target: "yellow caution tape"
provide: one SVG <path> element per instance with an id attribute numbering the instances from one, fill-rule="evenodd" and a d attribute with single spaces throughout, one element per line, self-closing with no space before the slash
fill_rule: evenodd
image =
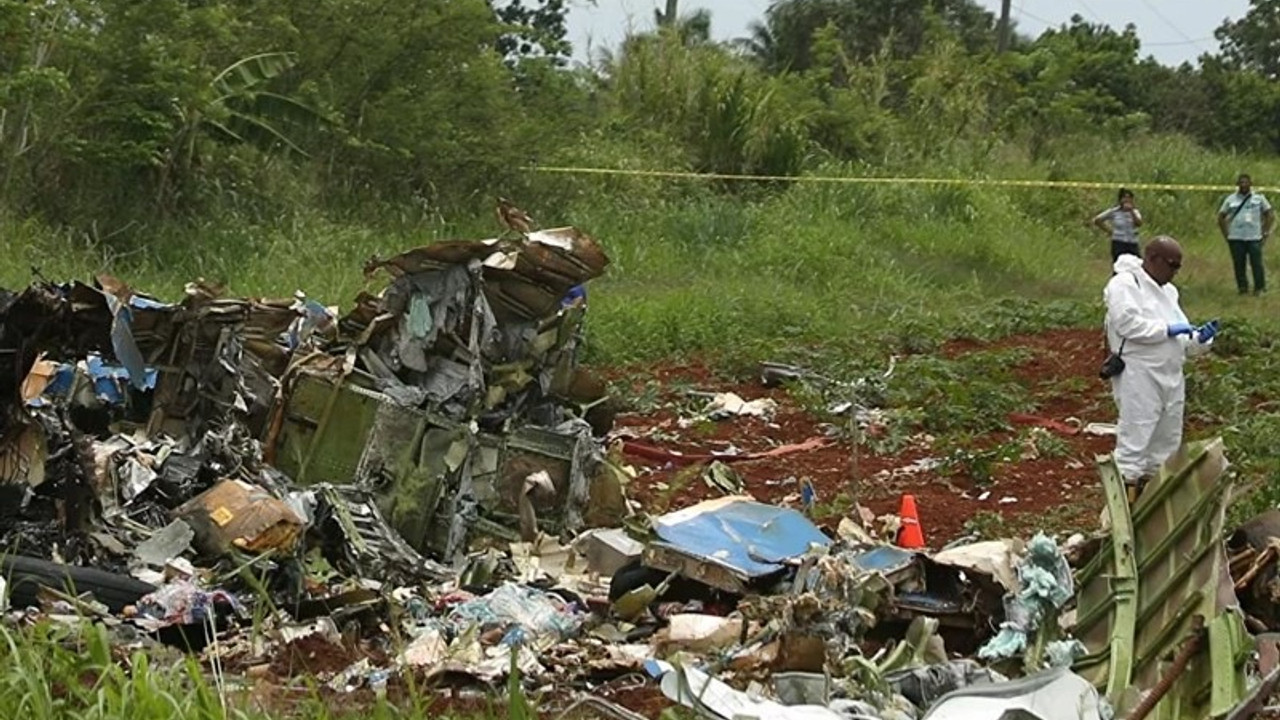
<path id="1" fill-rule="evenodd" d="M 1144 183 L 1126 183 L 1119 181 L 1024 180 L 970 178 L 875 177 L 825 176 L 808 175 L 792 176 L 710 173 L 676 171 L 640 170 L 581 167 L 525 166 L 523 171 L 562 174 L 607 175 L 677 179 L 743 181 L 794 182 L 860 184 L 890 184 L 1056 188 L 1095 189 L 1115 189 L 1122 186 L 1132 190 L 1195 191 L 1230 192 L 1235 187 L 1202 184 Z"/>

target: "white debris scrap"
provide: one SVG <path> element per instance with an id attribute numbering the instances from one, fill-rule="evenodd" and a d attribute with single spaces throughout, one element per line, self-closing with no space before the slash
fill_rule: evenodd
<path id="1" fill-rule="evenodd" d="M 748 402 L 735 393 L 717 393 L 708 404 L 703 413 L 711 419 L 716 420 L 724 419 L 735 416 L 751 416 L 765 418 L 771 418 L 778 408 L 777 402 L 769 398 L 762 398 L 754 400 Z"/>

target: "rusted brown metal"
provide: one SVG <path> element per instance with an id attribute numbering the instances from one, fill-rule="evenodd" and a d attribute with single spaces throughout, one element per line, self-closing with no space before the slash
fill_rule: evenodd
<path id="1" fill-rule="evenodd" d="M 1156 685 L 1143 698 L 1128 716 L 1128 720 L 1142 720 L 1155 708 L 1186 669 L 1192 657 L 1200 650 L 1205 638 L 1204 617 L 1198 615 L 1193 618 L 1192 624 L 1193 634 L 1186 639 L 1168 670 Z"/>

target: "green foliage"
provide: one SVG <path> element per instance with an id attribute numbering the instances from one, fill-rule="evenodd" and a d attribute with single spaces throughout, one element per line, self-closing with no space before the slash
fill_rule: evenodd
<path id="1" fill-rule="evenodd" d="M 226 718 L 248 719 L 250 714 L 224 707 L 219 695 L 206 683 L 202 670 L 193 662 L 177 663 L 170 669 L 163 669 L 146 652 L 134 652 L 124 664 L 115 661 L 107 631 L 102 625 L 87 625 L 81 630 L 42 624 L 20 634 L 0 629 L 0 637 L 7 649 L 0 660 L 0 715 L 38 720 L 73 718 L 80 720 L 118 720 L 125 717 L 143 720 L 166 718 L 210 720 Z"/>
<path id="2" fill-rule="evenodd" d="M 725 49 L 699 42 L 688 42 L 676 29 L 668 28 L 655 35 L 630 37 L 608 69 L 617 108 L 631 124 L 656 126 L 686 145 L 693 169 L 707 172 L 740 174 L 793 175 L 800 169 L 808 149 L 809 138 L 803 125 L 791 110 L 789 85 L 783 79 L 766 77 Z"/>
<path id="3" fill-rule="evenodd" d="M 819 522 L 830 521 L 837 522 L 842 518 L 855 517 L 858 503 L 855 493 L 851 490 L 846 489 L 841 491 L 829 499 L 817 502 L 810 513 L 810 517 Z"/>
<path id="4" fill-rule="evenodd" d="M 994 540 L 1007 538 L 1013 536 L 1008 527 L 1007 521 L 1002 514 L 996 511 L 989 511 L 983 510 L 975 513 L 964 522 L 964 527 L 967 532 L 976 535 L 979 540 Z"/>
<path id="5" fill-rule="evenodd" d="M 61 0 L 38 5 L 6 0 L 0 6 L 0 166 L 4 179 L 0 200 L 10 211 L 37 212 L 57 224 L 139 229 L 138 219 L 162 213 L 210 218 L 229 208 L 271 219 L 301 202 L 338 212 L 369 201 L 417 202 L 421 212 L 470 196 L 480 187 L 510 180 L 514 169 L 539 150 L 558 145 L 577 127 L 574 102 L 587 96 L 572 72 L 555 70 L 564 59 L 564 4 L 559 0 L 508 2 L 495 9 L 485 0 L 413 4 L 326 1 L 273 3 L 216 1 L 206 3 Z M 286 149 L 292 157 L 272 157 Z"/>
<path id="6" fill-rule="evenodd" d="M 1079 16 L 1074 16 L 1071 25 L 1059 30 L 1048 30 L 1015 59 L 1015 76 L 1024 91 L 1010 106 L 1006 120 L 1008 128 L 1027 128 L 1032 158 L 1039 158 L 1052 140 L 1062 136 L 1100 128 L 1109 134 L 1121 136 L 1145 124 L 1146 117 L 1136 112 L 1135 87 L 1138 41 L 1132 25 L 1119 34 L 1107 26 L 1087 23 Z"/>
<path id="7" fill-rule="evenodd" d="M 507 684 L 507 694 L 508 710 L 507 717 L 511 720 L 537 720 L 539 713 L 535 704 L 526 696 L 522 683 L 522 676 L 518 662 L 519 654 L 518 646 L 511 653 L 511 658 Z"/>
<path id="8" fill-rule="evenodd" d="M 1275 0 L 1250 0 L 1250 9 L 1243 17 L 1235 21 L 1227 20 L 1215 31 L 1215 35 L 1222 44 L 1223 57 L 1233 66 L 1256 72 L 1271 80 L 1280 79 L 1280 61 L 1275 52 L 1274 42 L 1280 27 L 1280 3 Z"/>
<path id="9" fill-rule="evenodd" d="M 991 55 L 968 56 L 959 38 L 935 22 L 927 34 L 929 42 L 913 59 L 901 112 L 911 119 L 903 131 L 904 141 L 912 156 L 919 159 L 938 158 L 957 160 L 962 150 L 976 151 L 972 169 L 981 168 L 990 150 L 998 140 L 994 132 L 997 109 L 1009 89 L 1003 73 L 1004 64 Z"/>
<path id="10" fill-rule="evenodd" d="M 291 137 L 290 129 L 314 128 L 321 119 L 317 112 L 296 99 L 267 89 L 269 84 L 294 66 L 294 56 L 286 53 L 262 53 L 240 59 L 220 71 L 202 92 L 175 107 L 177 122 L 161 156 L 156 161 L 160 166 L 155 194 L 161 207 L 169 211 L 181 196 L 183 186 L 199 180 L 200 169 L 209 164 L 209 158 L 216 152 L 204 144 L 211 140 L 223 143 L 251 145 L 265 153 L 288 150 L 301 156 L 308 155 Z"/>
<path id="11" fill-rule="evenodd" d="M 977 3 L 967 0 L 782 0 L 771 4 L 766 14 L 766 24 L 757 26 L 751 38 L 756 41 L 747 45 L 767 67 L 802 72 L 814 66 L 818 61 L 812 44 L 815 34 L 825 27 L 835 28 L 840 45 L 848 56 L 859 60 L 871 57 L 887 48 L 895 58 L 909 58 L 921 51 L 928 41 L 928 25 L 935 20 L 943 24 L 963 41 L 968 51 L 976 52 L 994 45 L 994 17 Z"/>
<path id="12" fill-rule="evenodd" d="M 1006 454 L 1004 445 L 985 449 L 970 449 L 958 447 L 951 450 L 944 455 L 940 469 L 941 474 L 965 477 L 981 488 L 988 485 L 994 480 L 996 470 L 1000 464 L 1016 459 L 1016 455 L 1011 457 Z"/>
<path id="13" fill-rule="evenodd" d="M 353 198 L 417 198 L 428 206 L 503 184 L 521 158 L 517 118 L 522 116 L 522 102 L 515 89 L 511 70 L 495 47 L 506 29 L 483 0 L 453 0 L 449 2 L 381 4 L 373 14 L 366 3 L 294 2 L 293 24 L 308 41 L 299 47 L 298 76 L 314 83 L 339 123 L 332 131 L 316 140 L 326 148 L 327 188 L 349 202 Z"/>
<path id="14" fill-rule="evenodd" d="M 1070 444 L 1061 436 L 1042 428 L 1032 428 L 1019 434 L 1015 444 L 1024 451 L 1034 451 L 1035 455 L 1042 458 L 1059 458 L 1068 456 L 1071 452 Z"/>
<path id="15" fill-rule="evenodd" d="M 1030 356 L 1023 349 L 970 353 L 953 360 L 933 354 L 911 357 L 901 361 L 889 383 L 890 405 L 897 407 L 919 407 L 930 408 L 922 427 L 933 434 L 958 431 L 990 431 L 1007 427 L 1009 413 L 1029 410 L 1030 400 L 1026 393 L 1014 389 L 1020 387 L 1012 378 L 1012 368 Z"/>
<path id="16" fill-rule="evenodd" d="M 525 0 L 507 0 L 500 3 L 494 3 L 497 16 L 511 32 L 498 39 L 498 51 L 510 60 L 538 57 L 548 58 L 557 66 L 565 64 L 571 48 L 566 39 L 567 31 L 567 8 L 564 0 L 531 0 L 526 4 Z"/>
<path id="17" fill-rule="evenodd" d="M 1280 103 L 1261 44 L 1277 4 L 1257 1 L 1248 17 L 1222 27 L 1223 53 L 1177 70 L 1139 61 L 1135 29 L 1116 30 L 1078 18 L 994 56 L 994 17 L 973 0 L 788 0 L 772 4 L 749 38 L 724 46 L 710 41 L 712 16 L 700 11 L 630 37 L 597 68 L 568 68 L 564 0 L 452 0 L 425 4 L 335 0 L 160 2 L 61 0 L 37 4 L 0 0 L 0 203 L 9 211 L 110 238 L 113 249 L 129 253 L 152 234 L 156 217 L 202 222 L 231 213 L 264 224 L 312 209 L 339 220 L 394 227 L 473 216 L 495 194 L 540 199 L 562 211 L 570 193 L 597 186 L 569 179 L 565 188 L 547 189 L 519 170 L 525 164 L 561 162 L 787 176 L 834 166 L 855 174 L 982 174 L 998 162 L 1027 152 L 1031 161 L 1069 162 L 1079 134 L 1105 144 L 1122 142 L 1150 130 L 1182 132 L 1214 146 L 1254 150 L 1280 147 L 1273 118 Z M 970 219 L 986 208 L 953 194 Z M 609 185 L 632 186 L 649 181 L 608 180 Z"/>
<path id="18" fill-rule="evenodd" d="M 1280 110 L 1280 90 L 1274 80 L 1251 70 L 1236 71 L 1217 61 L 1206 62 L 1201 74 L 1206 87 L 1206 93 L 1217 109 L 1213 117 L 1214 127 L 1200 131 L 1210 143 L 1222 147 L 1243 150 L 1280 150 L 1280 133 L 1271 120 Z"/>

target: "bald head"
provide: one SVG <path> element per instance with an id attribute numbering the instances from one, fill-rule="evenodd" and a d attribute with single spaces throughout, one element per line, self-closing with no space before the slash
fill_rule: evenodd
<path id="1" fill-rule="evenodd" d="M 1143 268 L 1158 284 L 1163 285 L 1171 281 L 1180 268 L 1182 261 L 1182 250 L 1179 243 L 1170 236 L 1158 236 L 1148 243 L 1144 252 Z"/>

